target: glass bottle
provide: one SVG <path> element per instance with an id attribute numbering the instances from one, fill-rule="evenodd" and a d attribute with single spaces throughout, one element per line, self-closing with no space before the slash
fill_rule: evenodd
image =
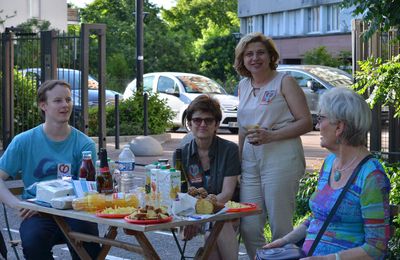
<path id="1" fill-rule="evenodd" d="M 175 169 L 180 171 L 181 185 L 181 192 L 183 193 L 187 193 L 188 189 L 188 181 L 186 173 L 183 166 L 182 159 L 182 149 L 178 148 L 175 153 Z"/>
<path id="2" fill-rule="evenodd" d="M 83 179 L 89 181 L 95 181 L 96 175 L 96 173 L 95 168 L 93 164 L 91 151 L 83 151 L 82 153 L 83 157 L 82 162 L 80 169 L 79 175 L 79 179 Z"/>
<path id="3" fill-rule="evenodd" d="M 110 194 L 113 193 L 113 181 L 108 164 L 107 156 L 107 152 L 105 148 L 101 148 L 99 154 L 100 162 L 100 166 L 98 175 L 96 177 L 96 181 L 97 191 L 100 193 Z"/>

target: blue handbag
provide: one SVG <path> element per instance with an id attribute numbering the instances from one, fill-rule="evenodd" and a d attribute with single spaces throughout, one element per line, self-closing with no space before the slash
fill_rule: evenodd
<path id="1" fill-rule="evenodd" d="M 306 255 L 301 248 L 294 244 L 290 243 L 288 244 L 287 244 L 282 247 L 275 248 L 271 248 L 267 249 L 268 248 L 257 249 L 256 254 L 256 260 L 296 260 L 305 257 Z"/>

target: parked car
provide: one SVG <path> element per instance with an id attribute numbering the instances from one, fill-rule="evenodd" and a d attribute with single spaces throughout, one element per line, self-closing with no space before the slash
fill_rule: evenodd
<path id="1" fill-rule="evenodd" d="M 81 71 L 72 69 L 61 68 L 57 68 L 58 79 L 67 81 L 71 86 L 71 92 L 74 105 L 74 109 L 78 111 L 81 110 Z M 90 107 L 98 105 L 98 82 L 90 74 L 88 77 L 88 106 Z M 21 70 L 23 75 L 27 77 L 31 76 L 35 78 L 39 84 L 41 84 L 40 80 L 41 68 L 28 68 Z M 115 91 L 106 89 L 106 105 L 110 105 L 114 104 L 115 100 L 115 95 L 118 94 L 122 100 L 122 94 Z"/>
<path id="2" fill-rule="evenodd" d="M 308 105 L 312 115 L 314 127 L 317 123 L 317 115 L 319 111 L 318 104 L 320 95 L 325 91 L 334 87 L 350 87 L 353 83 L 353 79 L 351 75 L 339 69 L 325 66 L 315 65 L 279 65 L 277 69 L 278 71 L 285 72 L 292 76 L 297 82 L 304 92 L 307 100 Z"/>
<path id="3" fill-rule="evenodd" d="M 220 125 L 221 128 L 227 128 L 233 133 L 238 133 L 237 117 L 238 98 L 232 95 L 230 95 L 216 82 L 204 76 L 195 74 L 175 72 L 157 72 L 155 73 L 144 74 L 143 79 L 144 91 L 151 93 L 158 93 L 162 99 L 166 99 L 168 105 L 176 114 L 173 120 L 174 127 L 177 128 L 184 126 L 187 130 L 186 110 L 191 101 L 201 94 L 211 94 L 220 102 L 222 113 L 222 119 Z M 128 84 L 123 95 L 124 99 L 131 97 L 136 90 L 136 79 Z"/>
<path id="4" fill-rule="evenodd" d="M 351 75 L 346 72 L 339 69 L 325 66 L 315 65 L 288 65 L 280 64 L 276 71 L 285 72 L 292 76 L 297 82 L 304 92 L 306 97 L 309 108 L 312 115 L 314 128 L 317 123 L 317 115 L 319 111 L 318 104 L 320 95 L 326 90 L 335 87 L 350 87 L 353 83 L 353 79 Z M 235 95 L 237 95 L 237 86 L 235 90 Z"/>

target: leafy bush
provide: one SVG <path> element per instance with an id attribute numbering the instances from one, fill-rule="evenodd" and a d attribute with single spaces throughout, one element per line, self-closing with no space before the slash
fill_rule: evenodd
<path id="1" fill-rule="evenodd" d="M 297 195 L 296 198 L 296 209 L 294 218 L 295 220 L 305 218 L 303 217 L 307 215 L 310 213 L 309 204 L 309 199 L 315 190 L 316 188 L 319 174 L 318 172 L 314 172 L 312 173 L 306 173 L 303 178 L 301 178 L 299 186 L 299 190 Z"/>
<path id="2" fill-rule="evenodd" d="M 120 104 L 119 108 L 120 122 L 120 135 L 143 135 L 143 129 L 144 120 L 143 111 L 143 95 L 137 93 L 127 100 L 123 100 Z M 172 117 L 174 116 L 174 112 L 167 106 L 165 100 L 161 100 L 157 94 L 151 94 L 148 99 L 148 128 L 149 134 L 158 134 L 163 133 L 168 129 L 172 127 Z M 106 107 L 106 129 L 107 135 L 115 135 L 115 120 L 114 116 L 115 110 L 114 106 Z M 98 125 L 98 110 L 96 107 L 89 110 L 89 135 L 93 136 L 97 135 Z"/>
<path id="3" fill-rule="evenodd" d="M 391 186 L 390 199 L 390 203 L 396 205 L 400 205 L 400 163 L 390 164 L 386 162 L 382 162 L 383 165 L 387 173 L 390 180 Z M 393 225 L 397 228 L 395 233 L 389 242 L 389 254 L 388 259 L 396 259 L 396 256 L 400 256 L 400 218 L 398 214 L 393 221 Z"/>
<path id="4" fill-rule="evenodd" d="M 14 72 L 14 124 L 15 134 L 17 134 L 27 130 L 37 125 L 42 122 L 42 121 L 37 103 L 37 87 L 36 82 L 28 77 L 24 77 L 21 72 L 15 69 Z"/>
<path id="5" fill-rule="evenodd" d="M 384 105 L 393 105 L 395 109 L 395 117 L 400 117 L 400 55 L 397 55 L 390 60 L 385 62 L 380 58 L 371 57 L 365 61 L 359 61 L 360 71 L 356 72 L 356 77 L 357 83 L 353 86 L 361 94 L 368 93 L 369 98 L 367 100 L 371 107 L 372 107 L 376 104 L 382 103 Z"/>

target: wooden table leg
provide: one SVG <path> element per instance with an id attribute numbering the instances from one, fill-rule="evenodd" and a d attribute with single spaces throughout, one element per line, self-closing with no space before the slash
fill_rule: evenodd
<path id="1" fill-rule="evenodd" d="M 69 236 L 69 232 L 71 231 L 69 227 L 65 221 L 63 217 L 52 215 L 53 218 L 73 248 L 78 255 L 82 260 L 91 260 L 91 258 L 83 246 L 82 242 L 77 241 Z"/>
<path id="2" fill-rule="evenodd" d="M 107 231 L 104 237 L 110 239 L 115 239 L 117 235 L 117 227 L 110 226 Z M 105 259 L 111 247 L 110 245 L 105 245 L 103 244 L 101 248 L 101 250 L 97 258 L 98 259 Z"/>
<path id="3" fill-rule="evenodd" d="M 208 237 L 204 246 L 203 252 L 198 252 L 195 257 L 194 259 L 197 260 L 207 260 L 209 257 L 217 241 L 217 239 L 225 223 L 225 221 L 217 221 L 213 226 L 210 233 L 209 237 Z"/>
<path id="4" fill-rule="evenodd" d="M 132 230 L 129 230 L 129 234 L 132 235 L 134 235 L 140 245 L 143 249 L 143 252 L 145 259 L 152 260 L 160 260 L 160 258 L 148 239 L 147 238 L 143 232 L 136 231 Z"/>

